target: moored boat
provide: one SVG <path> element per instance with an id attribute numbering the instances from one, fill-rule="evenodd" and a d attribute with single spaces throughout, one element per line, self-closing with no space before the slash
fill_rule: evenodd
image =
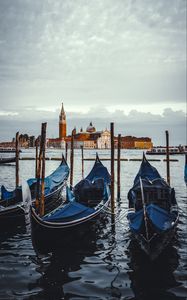
<path id="1" fill-rule="evenodd" d="M 179 145 L 178 147 L 169 147 L 169 155 L 182 155 L 187 154 L 187 146 L 183 146 Z M 146 151 L 146 155 L 166 155 L 166 147 L 154 147 Z"/>
<path id="2" fill-rule="evenodd" d="M 0 224 L 7 224 L 7 226 L 11 226 L 17 223 L 22 223 L 24 220 L 24 207 L 25 203 L 23 203 L 22 186 L 20 186 L 13 191 L 9 191 L 3 186 L 1 186 L 0 212 Z M 57 207 L 62 201 L 61 194 L 69 174 L 69 168 L 63 156 L 61 163 L 57 169 L 49 175 L 50 176 L 45 177 L 45 192 L 44 196 L 45 204 L 45 214 Z M 31 192 L 31 199 L 33 203 L 35 202 L 37 189 L 37 179 L 33 178 L 28 180 L 28 184 Z"/>
<path id="3" fill-rule="evenodd" d="M 127 217 L 129 222 L 129 226 L 132 234 L 138 242 L 141 248 L 152 260 L 159 256 L 159 255 L 171 241 L 175 233 L 179 217 L 177 201 L 176 201 L 174 189 L 170 187 L 157 171 L 146 159 L 145 154 L 144 156 L 139 171 L 134 180 L 133 186 L 128 193 L 129 209 Z"/>
<path id="4" fill-rule="evenodd" d="M 16 153 L 16 148 L 4 148 L 0 147 L 0 153 Z M 19 152 L 22 152 L 20 149 Z"/>
<path id="5" fill-rule="evenodd" d="M 102 217 L 106 209 L 110 202 L 110 176 L 107 169 L 101 162 L 97 156 L 94 166 L 86 178 L 82 180 L 71 190 L 67 187 L 67 198 L 66 203 L 60 206 L 56 209 L 48 214 L 42 217 L 38 215 L 34 207 L 31 208 L 31 232 L 33 245 L 36 251 L 42 253 L 51 252 L 61 247 L 71 246 L 76 239 L 80 242 L 85 233 L 87 232 L 97 224 L 97 219 L 100 224 L 102 219 Z"/>

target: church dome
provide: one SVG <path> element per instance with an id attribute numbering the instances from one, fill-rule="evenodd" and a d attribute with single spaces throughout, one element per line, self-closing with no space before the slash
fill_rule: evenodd
<path id="1" fill-rule="evenodd" d="M 96 130 L 94 126 L 93 127 L 92 123 L 91 121 L 89 125 L 86 129 L 86 131 L 90 133 L 92 133 L 96 132 Z"/>

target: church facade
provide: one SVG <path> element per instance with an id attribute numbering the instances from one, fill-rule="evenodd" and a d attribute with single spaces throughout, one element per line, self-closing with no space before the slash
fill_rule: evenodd
<path id="1" fill-rule="evenodd" d="M 97 131 L 93 125 L 91 121 L 84 132 L 82 127 L 78 133 L 75 127 L 72 132 L 74 136 L 74 148 L 77 149 L 83 147 L 86 149 L 110 149 L 111 142 L 110 135 L 110 131 L 106 129 L 102 131 Z M 71 141 L 71 135 L 67 135 L 67 126 L 66 115 L 64 109 L 63 102 L 62 105 L 59 117 L 59 137 L 54 139 L 55 138 L 47 138 L 47 147 L 51 147 L 65 149 L 66 143 L 68 146 L 70 149 Z M 121 136 L 121 149 L 148 149 L 153 147 L 153 144 L 150 138 L 144 137 L 139 138 L 131 136 Z M 114 138 L 115 147 L 117 147 L 117 137 Z"/>

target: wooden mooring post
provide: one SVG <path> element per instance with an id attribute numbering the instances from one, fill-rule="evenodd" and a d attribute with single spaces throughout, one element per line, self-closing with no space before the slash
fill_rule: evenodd
<path id="1" fill-rule="evenodd" d="M 42 163 L 41 180 L 41 197 L 40 212 L 40 216 L 42 216 L 44 215 L 45 207 L 44 199 L 45 193 L 45 155 L 46 139 L 46 129 L 47 123 L 42 123 L 42 133 L 41 138 L 42 154 Z"/>
<path id="2" fill-rule="evenodd" d="M 47 123 L 42 123 L 41 128 L 41 136 L 39 141 L 38 142 L 38 147 L 40 143 L 40 147 L 37 165 L 37 172 L 36 176 L 37 180 L 36 191 L 36 200 L 35 204 L 37 212 L 38 212 L 41 216 L 44 210 L 44 207 L 42 207 L 44 204 L 44 199 L 41 199 L 42 195 L 42 189 L 46 188 L 43 186 L 42 188 L 42 181 L 44 184 L 44 179 L 42 180 L 41 181 L 42 177 L 45 177 L 45 167 L 44 163 L 45 159 L 45 153 L 43 153 L 45 145 L 46 133 L 46 129 Z M 44 158 L 43 156 L 44 154 Z"/>
<path id="3" fill-rule="evenodd" d="M 16 175 L 15 173 L 16 177 L 16 187 L 20 186 L 19 185 L 19 132 L 17 132 L 16 135 Z"/>
<path id="4" fill-rule="evenodd" d="M 112 123 L 114 122 L 110 123 L 110 127 L 111 141 L 111 206 L 112 214 L 114 214 L 115 205 L 114 194 L 114 180 L 115 176 L 114 171 L 114 123 Z"/>
<path id="5" fill-rule="evenodd" d="M 38 139 L 36 139 L 35 144 L 36 151 L 35 156 L 35 178 L 37 178 L 37 174 L 38 164 L 38 150 L 39 146 Z"/>
<path id="6" fill-rule="evenodd" d="M 36 199 L 35 204 L 36 210 L 39 214 L 40 200 L 40 186 L 41 170 L 41 166 L 42 152 L 41 139 L 41 137 L 39 141 L 40 145 L 39 155 L 38 158 L 38 162 L 34 162 L 37 164 L 37 172 L 36 177 L 37 181 L 36 188 Z M 42 132 L 42 129 L 41 130 Z"/>
<path id="7" fill-rule="evenodd" d="M 121 176 L 121 134 L 118 134 L 118 151 L 117 155 L 118 153 L 117 158 L 117 199 L 120 200 L 120 194 L 121 180 L 120 182 Z"/>
<path id="8" fill-rule="evenodd" d="M 82 165 L 82 180 L 84 177 L 84 148 L 82 144 L 81 147 L 81 151 Z"/>
<path id="9" fill-rule="evenodd" d="M 72 131 L 71 140 L 71 147 L 70 162 L 70 188 L 72 188 L 73 184 L 73 179 L 74 163 L 74 130 Z"/>
<path id="10" fill-rule="evenodd" d="M 65 148 L 65 159 L 67 163 L 68 155 L 68 143 L 66 141 Z"/>
<path id="11" fill-rule="evenodd" d="M 170 166 L 169 151 L 169 133 L 166 129 L 165 133 L 166 135 L 166 168 L 167 178 L 167 182 L 170 186 Z"/>

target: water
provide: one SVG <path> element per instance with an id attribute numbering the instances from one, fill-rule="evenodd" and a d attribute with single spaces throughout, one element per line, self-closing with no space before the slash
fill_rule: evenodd
<path id="1" fill-rule="evenodd" d="M 126 219 L 124 213 L 127 207 L 127 193 L 132 185 L 133 179 L 140 166 L 140 162 L 133 161 L 121 162 L 121 200 L 116 207 L 117 216 L 115 226 L 111 224 L 111 219 L 108 215 L 106 222 L 100 230 L 91 233 L 75 248 L 66 250 L 62 249 L 57 253 L 38 257 L 32 246 L 29 223 L 26 228 L 19 228 L 8 234 L 1 236 L 0 251 L 0 299 L 109 299 L 124 299 L 133 300 L 137 299 L 160 300 L 186 299 L 187 275 L 187 234 L 186 221 L 187 193 L 184 181 L 184 156 L 174 156 L 180 161 L 171 163 L 171 185 L 176 189 L 176 195 L 180 209 L 180 221 L 178 227 L 177 236 L 172 245 L 153 263 L 148 262 L 146 256 L 131 242 Z M 11 166 L 0 166 L 0 182 L 10 188 L 14 187 L 15 168 Z M 34 176 L 34 161 L 20 161 L 20 177 L 22 182 L 28 178 Z M 74 184 L 81 179 L 81 168 L 80 151 L 75 150 Z M 166 162 L 151 162 L 158 170 L 162 176 L 166 178 Z M 142 151 L 123 151 L 121 157 L 142 158 Z M 46 161 L 46 175 L 58 167 L 59 161 Z M 61 150 L 50 150 L 46 155 L 60 157 Z M 85 161 L 85 176 L 93 165 L 93 161 Z M 34 156 L 34 150 L 26 150 L 20 155 L 25 156 Z M 86 150 L 85 157 L 95 157 L 95 151 Z M 105 157 L 109 156 L 109 151 L 99 151 L 100 157 Z M 110 161 L 103 162 L 110 170 Z M 163 156 L 158 158 L 163 160 Z"/>

